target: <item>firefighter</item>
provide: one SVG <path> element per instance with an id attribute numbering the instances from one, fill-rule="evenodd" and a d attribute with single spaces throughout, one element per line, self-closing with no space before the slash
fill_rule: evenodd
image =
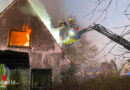
<path id="1" fill-rule="evenodd" d="M 69 24 L 72 25 L 74 24 L 74 20 L 73 22 L 72 18 L 68 18 Z"/>
<path id="2" fill-rule="evenodd" d="M 60 19 L 58 22 L 60 27 L 64 27 L 65 25 Z"/>

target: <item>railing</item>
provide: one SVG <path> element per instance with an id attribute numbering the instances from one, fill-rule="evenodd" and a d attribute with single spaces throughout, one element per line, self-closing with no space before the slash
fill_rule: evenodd
<path id="1" fill-rule="evenodd" d="M 107 29 L 101 25 L 97 24 L 93 24 L 95 25 L 90 26 L 87 28 L 79 31 L 78 34 L 80 36 L 85 32 L 92 31 L 90 30 L 95 30 L 100 33 L 104 35 L 110 39 L 121 45 L 125 48 L 129 50 L 130 50 L 130 42 L 125 39 L 121 36 L 118 35 Z"/>

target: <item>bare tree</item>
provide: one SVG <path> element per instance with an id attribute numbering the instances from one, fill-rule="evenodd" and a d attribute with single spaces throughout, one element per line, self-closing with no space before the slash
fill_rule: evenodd
<path id="1" fill-rule="evenodd" d="M 63 48 L 64 51 L 68 57 L 71 61 L 72 62 L 76 64 L 77 65 L 87 64 L 85 65 L 88 66 L 86 65 L 92 66 L 96 66 L 97 64 L 97 63 L 96 59 L 91 58 L 92 56 L 96 54 L 98 50 L 97 51 L 97 47 L 90 42 L 91 41 L 86 40 L 85 35 L 83 35 L 80 40 L 79 40 L 75 42 L 70 45 L 64 45 Z"/>
<path id="2" fill-rule="evenodd" d="M 115 5 L 116 9 L 117 8 L 119 0 L 93 0 L 95 1 L 91 1 L 96 4 L 96 5 L 90 13 L 89 13 L 84 17 L 90 17 L 90 19 L 93 19 L 96 14 L 96 18 L 98 18 L 94 20 L 93 23 L 99 22 L 98 23 L 100 22 L 98 21 L 106 20 L 108 12 L 112 10 L 113 8 L 110 7 L 113 5 Z M 111 56 L 112 54 L 115 58 L 116 59 L 120 60 L 120 58 L 126 58 L 126 59 L 130 58 L 129 56 L 130 52 L 130 51 L 125 49 L 121 47 L 121 49 L 119 46 L 119 50 L 123 53 L 122 54 L 118 54 L 118 55 L 113 53 L 112 51 L 116 46 L 117 48 L 117 43 L 115 43 L 103 57 L 100 58 L 102 58 L 110 54 Z M 122 34 L 121 32 L 120 36 L 123 37 L 127 38 L 128 41 L 130 39 L 129 35 L 130 33 L 130 29 L 129 31 L 130 27 L 130 24 L 127 24 L 127 25 L 115 27 L 112 28 L 115 29 L 119 29 L 121 30 L 122 28 Z M 130 19 L 130 11 L 129 13 L 130 9 L 130 1 L 126 1 L 128 2 L 128 6 L 127 4 L 126 8 L 121 8 L 125 11 L 122 12 L 123 16 L 124 14 L 129 21 Z M 97 54 L 94 55 L 96 56 L 98 55 L 103 51 L 112 43 L 114 42 L 112 41 L 108 42 Z M 104 7 L 101 7 L 102 6 Z"/>

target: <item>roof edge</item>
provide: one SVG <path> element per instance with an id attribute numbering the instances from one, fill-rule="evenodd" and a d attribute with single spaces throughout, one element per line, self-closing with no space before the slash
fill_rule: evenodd
<path id="1" fill-rule="evenodd" d="M 6 7 L 0 14 L 0 16 L 3 14 L 12 6 L 18 1 L 20 0 L 13 0 L 13 2 Z M 27 0 L 27 1 L 28 1 L 29 0 Z"/>
<path id="2" fill-rule="evenodd" d="M 11 4 L 6 7 L 0 14 L 0 16 L 6 12 L 9 8 L 15 4 L 17 0 L 14 0 Z"/>

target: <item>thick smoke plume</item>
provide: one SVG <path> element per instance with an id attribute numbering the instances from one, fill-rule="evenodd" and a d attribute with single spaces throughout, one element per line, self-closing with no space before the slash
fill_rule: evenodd
<path id="1" fill-rule="evenodd" d="M 40 18 L 46 26 L 51 33 L 58 43 L 60 42 L 59 37 L 59 32 L 58 28 L 55 27 L 57 22 L 58 22 L 58 19 L 61 19 L 65 17 L 66 16 L 65 14 L 65 10 L 64 6 L 66 6 L 62 3 L 64 2 L 60 0 L 29 0 L 29 1 L 36 12 Z"/>
<path id="2" fill-rule="evenodd" d="M 62 20 L 66 18 L 67 15 L 68 17 L 68 15 L 65 5 L 64 0 L 42 0 L 43 4 L 44 4 L 45 8 L 46 9 L 48 13 L 51 18 L 52 23 L 55 28 L 57 26 L 56 22 L 57 24 L 58 20 Z"/>

